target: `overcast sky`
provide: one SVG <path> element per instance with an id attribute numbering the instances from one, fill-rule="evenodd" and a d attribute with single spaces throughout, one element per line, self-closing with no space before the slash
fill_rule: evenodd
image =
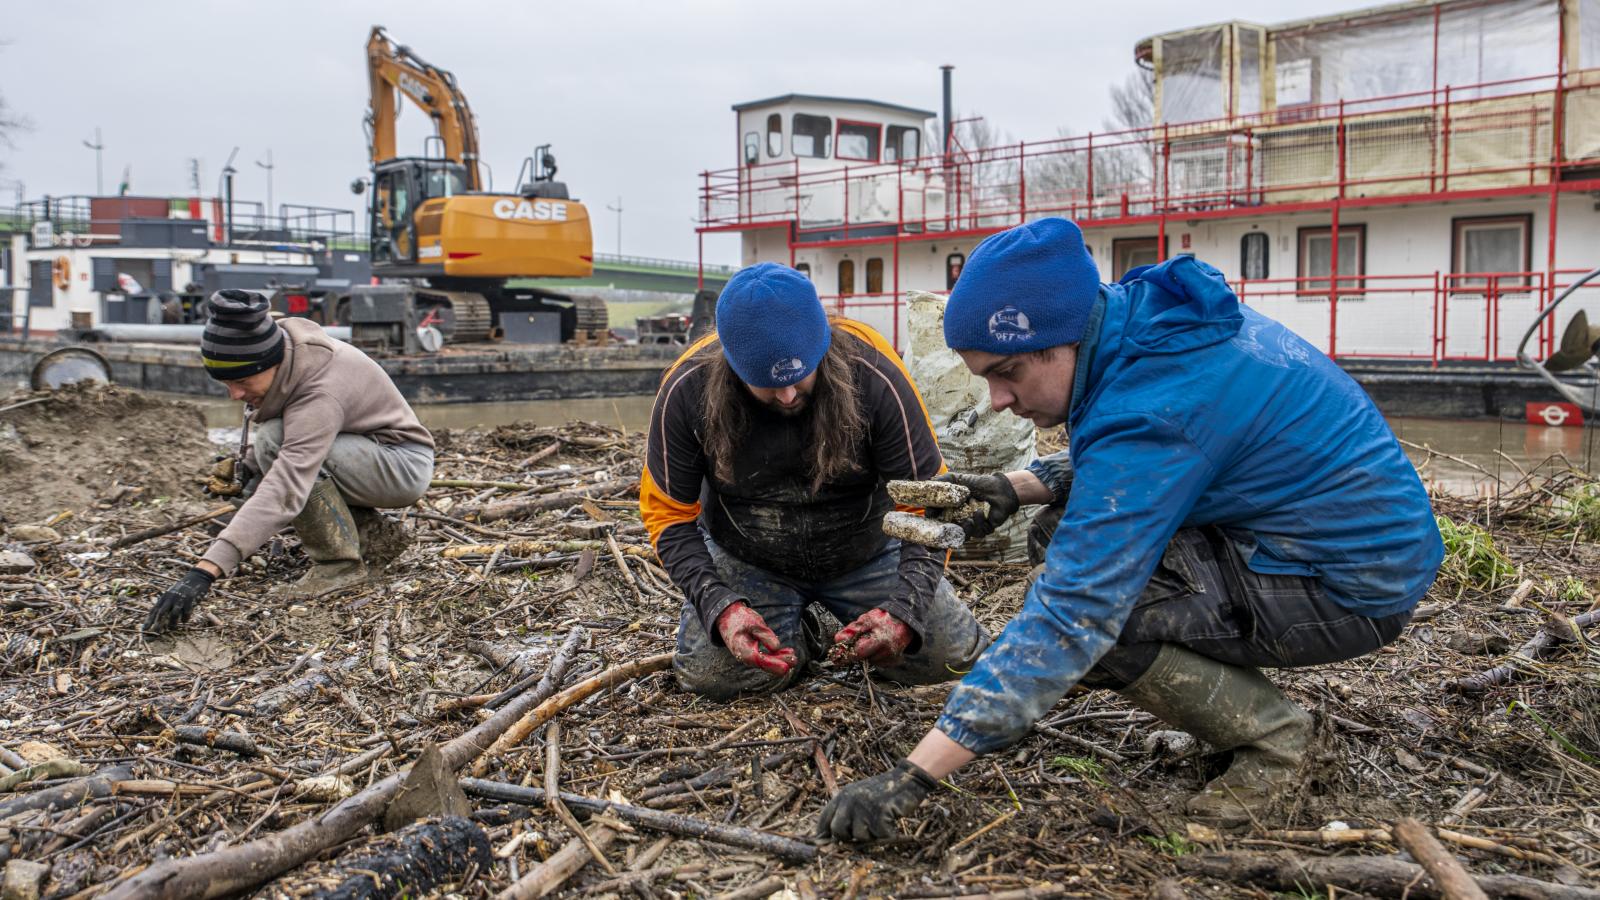
<path id="1" fill-rule="evenodd" d="M 617 215 L 605 208 L 621 199 L 623 253 L 693 259 L 697 173 L 737 164 L 732 103 L 792 92 L 862 97 L 937 110 L 940 104 L 939 64 L 954 64 L 957 116 L 982 114 L 999 130 L 1024 140 L 1052 137 L 1060 128 L 1097 129 L 1109 113 L 1108 87 L 1133 72 L 1132 47 L 1149 34 L 1230 19 L 1272 22 L 1365 6 L 1358 0 L 1307 0 L 1290 8 L 1279 0 L 1054 0 L 1050 2 L 605 2 L 309 2 L 302 0 L 263 2 L 57 0 L 12 6 L 0 21 L 0 95 L 33 126 L 0 151 L 0 205 L 10 205 L 19 179 L 28 196 L 94 193 L 96 154 L 81 143 L 102 128 L 105 187 L 112 193 L 128 165 L 134 194 L 186 195 L 190 157 L 201 159 L 204 193 L 216 193 L 221 166 L 238 145 L 236 194 L 265 201 L 267 173 L 254 164 L 273 152 L 275 201 L 357 208 L 347 184 L 367 171 L 365 41 L 371 25 L 380 24 L 430 62 L 455 74 L 478 119 L 483 155 L 501 188 L 509 187 L 520 163 L 538 144 L 553 143 L 563 179 L 592 212 L 597 250 L 615 252 Z M 400 117 L 402 153 L 419 153 L 429 120 L 408 105 Z M 708 261 L 736 262 L 736 239 L 707 239 Z"/>

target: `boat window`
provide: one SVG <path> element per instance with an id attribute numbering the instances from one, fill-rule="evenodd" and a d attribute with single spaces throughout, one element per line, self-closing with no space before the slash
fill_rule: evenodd
<path id="1" fill-rule="evenodd" d="M 875 295 L 884 293 L 883 279 L 884 262 L 882 258 L 869 258 L 866 262 L 866 279 L 865 292 L 870 295 Z"/>
<path id="2" fill-rule="evenodd" d="M 1159 39 L 1161 78 L 1159 121 L 1172 123 L 1202 121 L 1218 118 L 1224 114 L 1223 30 L 1219 27 Z"/>
<path id="3" fill-rule="evenodd" d="M 1529 268 L 1531 229 L 1531 215 L 1457 218 L 1453 220 L 1452 272 L 1458 274 L 1504 275 L 1510 273 L 1526 273 Z M 1496 279 L 1501 286 L 1526 287 L 1526 277 L 1507 278 Z M 1454 279 L 1457 286 L 1484 286 L 1489 278 Z"/>
<path id="4" fill-rule="evenodd" d="M 1593 69 L 1600 68 L 1600 0 L 1580 0 L 1579 9 L 1579 52 L 1578 69 Z"/>
<path id="5" fill-rule="evenodd" d="M 1297 276 L 1302 279 L 1301 291 L 1327 291 L 1329 287 L 1330 264 L 1332 255 L 1332 228 L 1317 227 L 1299 229 L 1299 251 L 1297 263 Z M 1339 230 L 1338 257 L 1339 288 L 1341 292 L 1358 290 L 1365 277 L 1365 225 L 1342 225 Z"/>
<path id="6" fill-rule="evenodd" d="M 873 123 L 852 122 L 841 120 L 838 127 L 836 158 L 872 162 L 878 161 L 881 126 Z"/>
<path id="7" fill-rule="evenodd" d="M 767 154 L 769 158 L 778 157 L 782 152 L 782 116 L 775 113 L 768 116 L 767 121 Z"/>
<path id="8" fill-rule="evenodd" d="M 960 276 L 965 262 L 965 256 L 961 253 L 952 253 L 947 256 L 946 263 L 946 290 L 952 290 Z"/>
<path id="9" fill-rule="evenodd" d="M 841 260 L 838 266 L 838 296 L 843 297 L 853 296 L 855 292 L 855 269 L 853 260 Z"/>
<path id="10" fill-rule="evenodd" d="M 1479 85 L 1451 93 L 1452 100 L 1522 93 L 1539 89 L 1522 79 L 1542 78 L 1552 71 L 1552 64 L 1560 57 L 1562 17 L 1554 5 L 1534 0 L 1510 0 L 1473 9 L 1443 8 L 1438 11 L 1436 73 L 1431 79 L 1434 85 Z M 1428 90 L 1430 83 L 1420 76 L 1414 91 Z M 1393 105 L 1413 105 L 1418 100 L 1399 100 Z M 1378 65 L 1373 68 L 1388 69 L 1390 65 Z"/>
<path id="11" fill-rule="evenodd" d="M 1269 51 L 1262 58 L 1271 61 L 1277 108 L 1359 101 L 1362 113 L 1426 105 L 1429 99 L 1418 96 L 1451 84 L 1453 100 L 1524 93 L 1539 89 L 1525 80 L 1545 76 L 1559 57 L 1562 17 L 1549 0 L 1501 0 L 1483 4 L 1424 4 L 1268 33 Z"/>
<path id="12" fill-rule="evenodd" d="M 1241 238 L 1241 258 L 1240 277 L 1245 280 L 1263 280 L 1269 278 L 1269 254 L 1270 240 L 1265 232 L 1248 232 Z"/>
<path id="13" fill-rule="evenodd" d="M 798 114 L 793 115 L 791 146 L 793 154 L 797 157 L 827 158 L 831 155 L 832 121 L 830 117 Z"/>
<path id="14" fill-rule="evenodd" d="M 1235 116 L 1248 116 L 1260 113 L 1262 99 L 1261 52 L 1265 33 L 1263 29 L 1237 25 L 1235 33 L 1238 46 L 1238 71 L 1237 104 L 1233 111 Z"/>
<path id="15" fill-rule="evenodd" d="M 759 158 L 760 146 L 759 134 L 754 131 L 745 134 L 743 148 L 743 158 L 746 166 L 755 165 Z"/>
<path id="16" fill-rule="evenodd" d="M 920 146 L 921 130 L 914 127 L 890 125 L 888 129 L 888 138 L 884 148 L 884 162 L 892 162 L 914 161 L 921 155 Z"/>
<path id="17" fill-rule="evenodd" d="M 1160 261 L 1159 239 L 1156 237 L 1114 239 L 1112 245 L 1113 277 L 1119 280 L 1129 271 L 1138 267 L 1156 264 Z"/>

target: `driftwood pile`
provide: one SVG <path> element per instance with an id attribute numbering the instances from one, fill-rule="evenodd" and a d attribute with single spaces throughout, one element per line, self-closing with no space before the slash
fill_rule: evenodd
<path id="1" fill-rule="evenodd" d="M 826 662 L 791 692 L 721 706 L 681 693 L 670 676 L 670 653 L 682 598 L 659 568 L 638 519 L 641 436 L 577 424 L 441 434 L 437 483 L 422 503 L 402 514 L 417 544 L 370 585 L 291 604 L 269 604 L 263 593 L 305 567 L 293 536 L 282 535 L 216 589 L 188 627 L 158 638 L 136 630 L 154 596 L 193 562 L 227 514 L 197 495 L 62 511 L 45 523 L 8 523 L 0 547 L 29 561 L 0 576 L 0 852 L 7 898 L 388 897 L 449 893 L 475 897 L 1264 897 L 1281 890 L 1300 896 L 1599 897 L 1600 726 L 1594 615 L 1600 551 L 1577 511 L 1586 481 L 1572 474 L 1532 478 L 1489 499 L 1438 499 L 1439 512 L 1469 535 L 1404 639 L 1370 658 L 1280 676 L 1323 723 L 1323 750 L 1284 820 L 1239 835 L 1220 835 L 1184 822 L 1180 802 L 1222 763 L 1182 735 L 1103 692 L 1067 697 L 1022 744 L 953 776 L 898 838 L 865 848 L 814 842 L 814 815 L 838 785 L 892 765 L 934 721 L 947 688 L 893 686 Z M 960 596 L 996 632 L 1022 601 L 1026 568 L 966 563 L 949 569 Z"/>

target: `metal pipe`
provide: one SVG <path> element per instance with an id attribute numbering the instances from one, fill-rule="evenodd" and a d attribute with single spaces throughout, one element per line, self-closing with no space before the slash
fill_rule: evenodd
<path id="1" fill-rule="evenodd" d="M 134 342 L 147 343 L 200 344 L 205 325 L 196 324 L 102 324 L 80 333 L 81 339 L 90 342 Z M 323 326 L 325 332 L 334 339 L 349 342 L 352 330 L 347 326 Z"/>
<path id="2" fill-rule="evenodd" d="M 225 186 L 225 211 L 224 234 L 224 246 L 232 245 L 234 241 L 233 180 L 233 171 L 230 166 L 224 170 Z"/>
<path id="3" fill-rule="evenodd" d="M 942 74 L 943 120 L 943 150 L 945 166 L 948 168 L 951 162 L 951 152 L 953 129 L 952 73 L 954 65 L 941 65 Z"/>
<path id="4" fill-rule="evenodd" d="M 1525 368 L 1532 370 L 1552 386 L 1565 399 L 1577 405 L 1591 415 L 1600 412 L 1600 381 L 1593 385 L 1587 395 L 1576 386 L 1564 383 L 1547 370 L 1544 364 L 1527 353 L 1527 345 L 1542 323 L 1552 315 L 1557 306 L 1578 289 L 1593 279 L 1600 278 L 1600 268 L 1596 268 L 1581 277 L 1569 286 L 1541 311 L 1522 337 L 1517 350 L 1517 362 Z"/>

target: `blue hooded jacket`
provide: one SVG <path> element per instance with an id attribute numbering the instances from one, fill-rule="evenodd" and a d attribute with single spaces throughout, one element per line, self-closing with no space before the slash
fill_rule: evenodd
<path id="1" fill-rule="evenodd" d="M 1188 256 L 1132 271 L 1117 285 L 1103 285 L 1081 342 L 1068 419 L 1073 480 L 1065 512 L 1046 553 L 1043 572 L 1030 589 L 1020 612 L 952 692 L 936 727 L 978 754 L 993 751 L 1017 741 L 1112 647 L 1174 533 L 1181 527 L 1215 524 L 1252 533 L 1257 543 L 1248 565 L 1254 572 L 1316 576 L 1330 598 L 1352 612 L 1378 618 L 1411 609 L 1429 589 L 1444 554 L 1425 488 L 1388 426 L 1361 387 L 1331 360 L 1282 325 L 1242 306 L 1217 270 Z"/>

